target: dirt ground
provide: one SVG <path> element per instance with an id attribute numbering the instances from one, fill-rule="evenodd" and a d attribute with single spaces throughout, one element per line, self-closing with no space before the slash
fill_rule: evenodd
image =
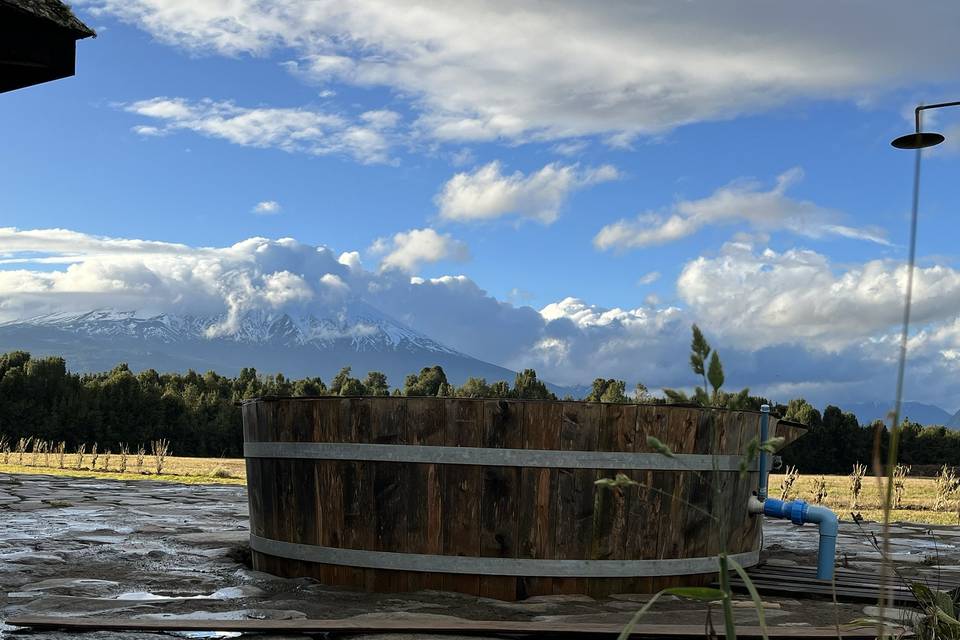
<path id="1" fill-rule="evenodd" d="M 565 595 L 539 597 L 516 603 L 437 592 L 402 594 L 365 594 L 327 587 L 310 580 L 287 580 L 252 571 L 244 564 L 248 525 L 244 486 L 72 478 L 48 475 L 0 474 L 0 638 L 24 635 L 2 621 L 20 614 L 166 618 L 266 619 L 424 616 L 452 616 L 461 618 L 625 623 L 649 596 L 626 594 L 604 599 Z M 943 572 L 960 572 L 960 528 L 903 525 L 895 527 L 894 559 L 906 572 L 931 574 L 938 558 Z M 772 625 L 825 626 L 864 617 L 864 604 L 841 604 L 836 607 L 826 600 L 764 597 L 767 622 Z M 764 529 L 764 556 L 773 563 L 815 565 L 817 538 L 815 529 L 795 527 L 788 522 L 768 521 Z M 857 526 L 844 523 L 839 541 L 840 554 L 847 567 L 877 572 L 879 556 Z M 643 621 L 652 624 L 703 624 L 706 614 L 705 604 L 668 597 L 657 603 Z M 757 614 L 744 596 L 735 609 L 738 624 L 757 624 Z M 148 634 L 99 632 L 82 637 L 94 639 L 170 637 Z M 43 640 L 69 638 L 71 634 L 48 632 L 29 635 Z M 192 633 L 182 637 L 235 637 Z M 867 524 L 866 533 L 877 532 L 878 526 Z M 723 623 L 714 611 L 715 626 Z"/>

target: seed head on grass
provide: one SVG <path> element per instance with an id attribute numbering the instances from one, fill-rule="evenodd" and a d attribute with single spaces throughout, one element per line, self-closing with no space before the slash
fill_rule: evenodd
<path id="1" fill-rule="evenodd" d="M 56 445 L 55 454 L 57 458 L 57 465 L 59 469 L 65 469 L 65 459 L 67 450 L 66 441 L 62 441 Z"/>
<path id="2" fill-rule="evenodd" d="M 5 434 L 0 434 L 0 455 L 2 455 L 2 460 L 3 464 L 8 464 L 10 455 L 10 444 L 8 438 Z"/>
<path id="3" fill-rule="evenodd" d="M 109 471 L 111 455 L 111 449 L 105 449 L 103 457 L 103 462 L 102 471 Z"/>
<path id="4" fill-rule="evenodd" d="M 95 470 L 98 458 L 98 446 L 96 442 L 92 444 L 91 455 L 91 470 Z"/>
<path id="5" fill-rule="evenodd" d="M 140 475 L 143 471 L 144 458 L 146 453 L 144 446 L 141 444 L 138 448 L 136 455 L 136 472 Z"/>
<path id="6" fill-rule="evenodd" d="M 78 470 L 82 468 L 84 457 L 86 450 L 86 443 L 82 443 L 77 447 L 76 454 L 76 459 L 75 468 Z"/>

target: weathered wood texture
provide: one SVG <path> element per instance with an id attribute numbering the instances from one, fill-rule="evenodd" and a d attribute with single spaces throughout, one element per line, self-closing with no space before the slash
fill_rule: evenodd
<path id="1" fill-rule="evenodd" d="M 331 634 L 337 638 L 342 634 L 389 634 L 420 635 L 450 634 L 458 636 L 519 636 L 539 638 L 617 638 L 623 630 L 623 624 L 603 623 L 512 621 L 499 620 L 487 621 L 469 620 L 449 617 L 445 619 L 406 617 L 399 619 L 370 618 L 265 620 L 255 619 L 232 620 L 218 619 L 166 619 L 47 616 L 13 616 L 6 621 L 10 626 L 31 628 L 36 631 L 61 630 L 84 632 L 92 631 L 199 632 L 208 631 L 259 633 L 306 633 Z M 772 626 L 764 627 L 738 625 L 737 630 L 738 637 L 779 639 L 844 638 L 850 640 L 871 640 L 877 637 L 877 627 L 873 625 L 853 628 Z M 668 638 L 698 640 L 704 636 L 703 625 L 665 625 L 639 624 L 634 626 L 630 638 Z M 886 630 L 894 637 L 911 637 L 912 631 L 898 627 L 890 627 Z"/>
<path id="2" fill-rule="evenodd" d="M 359 461 L 247 458 L 251 529 L 255 535 L 287 542 L 371 551 L 510 558 L 613 560 L 684 558 L 714 556 L 725 546 L 730 554 L 758 549 L 759 522 L 747 513 L 747 500 L 757 481 L 756 472 L 621 470 L 640 485 L 609 489 L 596 487 L 595 480 L 619 473 L 610 470 L 485 466 Z M 655 453 L 647 438 L 653 436 L 678 454 L 742 454 L 759 434 L 759 414 L 661 405 L 625 405 L 576 402 L 419 398 L 329 398 L 258 399 L 243 404 L 244 442 L 318 442 Z M 254 568 L 285 576 L 310 576 L 329 584 L 387 592 L 427 589 L 444 589 L 509 600 L 550 593 L 652 592 L 668 586 L 709 583 L 713 574 L 624 578 L 520 577 L 378 570 L 289 560 L 254 551 Z M 771 433 L 790 441 L 803 434 L 803 429 L 771 418 Z"/>

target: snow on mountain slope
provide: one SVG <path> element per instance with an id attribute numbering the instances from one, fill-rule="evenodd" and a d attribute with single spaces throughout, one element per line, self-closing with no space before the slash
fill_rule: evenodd
<path id="1" fill-rule="evenodd" d="M 311 346 L 324 351 L 336 345 L 347 346 L 358 352 L 397 351 L 425 351 L 460 355 L 459 353 L 402 324 L 363 302 L 355 302 L 326 317 L 318 317 L 312 314 L 292 315 L 284 312 L 252 311 L 244 315 L 231 327 L 225 328 L 226 315 L 203 317 L 169 314 L 149 315 L 131 311 L 100 309 L 82 313 L 54 313 L 11 322 L 0 323 L 0 327 L 25 326 L 49 328 L 92 337 L 109 338 L 132 338 L 168 344 L 192 340 L 221 340 L 257 345 Z"/>

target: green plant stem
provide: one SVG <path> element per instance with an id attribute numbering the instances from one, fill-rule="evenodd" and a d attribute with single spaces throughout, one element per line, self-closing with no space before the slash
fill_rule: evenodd
<path id="1" fill-rule="evenodd" d="M 726 640 L 735 640 L 736 636 L 735 625 L 733 616 L 732 601 L 730 587 L 729 570 L 726 551 L 720 553 L 718 557 L 719 567 L 719 575 L 720 589 L 722 593 L 722 604 L 723 608 Z"/>

